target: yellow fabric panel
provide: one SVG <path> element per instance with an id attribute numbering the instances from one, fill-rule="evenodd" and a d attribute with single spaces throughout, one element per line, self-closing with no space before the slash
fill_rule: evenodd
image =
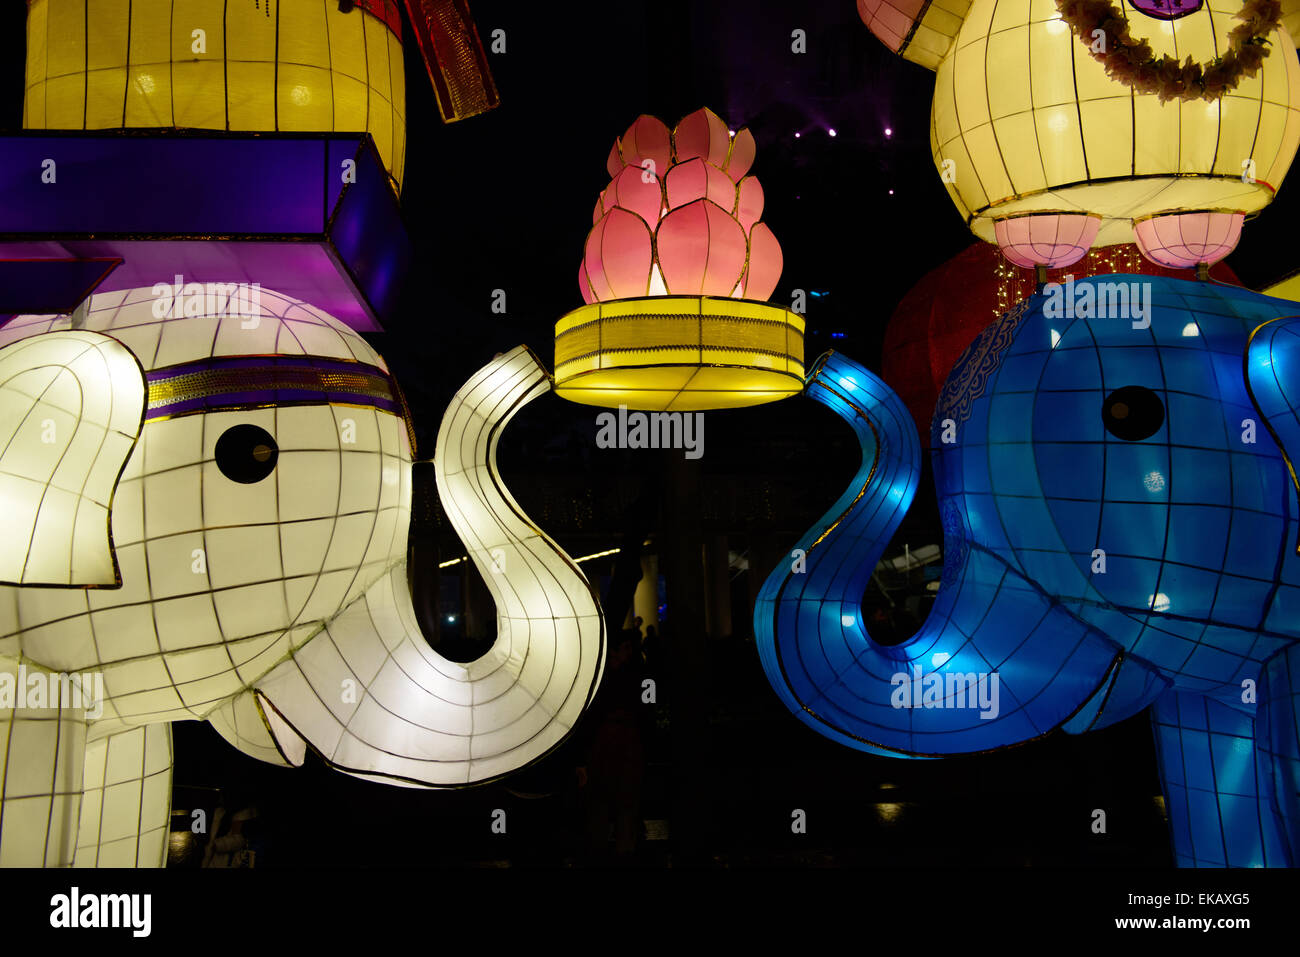
<path id="1" fill-rule="evenodd" d="M 1283 25 L 1294 43 L 1300 43 L 1300 0 L 1283 0 L 1283 15 L 1282 19 Z"/>
<path id="2" fill-rule="evenodd" d="M 1004 31 L 991 35 L 988 40 L 986 69 L 988 78 L 987 91 L 988 108 L 992 117 L 996 119 L 1029 111 L 1033 104 L 1030 88 L 1013 80 L 1014 63 L 1017 57 L 1023 55 L 1027 34 L 1024 29 L 1009 31 Z"/>
<path id="3" fill-rule="evenodd" d="M 392 155 L 395 134 L 393 119 L 392 103 L 388 98 L 391 94 L 391 76 L 388 63 L 390 50 L 388 43 L 389 31 L 377 21 L 369 20 L 365 25 L 366 62 L 373 94 L 369 114 L 369 131 L 373 137 L 381 155 L 387 158 Z"/>
<path id="4" fill-rule="evenodd" d="M 994 128 L 998 142 L 1004 145 L 1002 157 L 1011 181 L 1019 191 L 1042 189 L 1047 185 L 1040 156 L 1037 150 L 1032 148 L 1005 148 L 1010 144 L 1034 144 L 1037 137 L 1034 114 L 1026 111 L 995 121 Z"/>
<path id="5" fill-rule="evenodd" d="M 959 49 L 979 37 L 989 35 L 993 13 L 998 4 L 975 0 L 967 14 L 962 27 L 955 41 L 954 50 Z"/>
<path id="6" fill-rule="evenodd" d="M 128 40 L 126 15 L 130 0 L 101 0 L 89 9 L 91 19 L 86 39 L 86 64 L 91 76 L 86 88 L 85 122 L 86 128 L 97 128 L 114 124 L 121 115 L 125 92 Z"/>
<path id="7" fill-rule="evenodd" d="M 47 74 L 48 47 L 44 39 L 46 30 L 47 7 L 43 4 L 29 9 L 26 27 L 27 49 L 28 53 L 26 62 L 23 125 L 29 128 L 33 123 L 33 117 L 43 121 L 45 114 L 46 85 L 41 81 Z"/>
<path id="8" fill-rule="evenodd" d="M 1266 60 L 1264 75 L 1264 104 L 1261 111 L 1261 127 L 1275 124 L 1279 130 L 1279 144 L 1276 157 L 1271 165 L 1262 160 L 1262 151 L 1257 147 L 1255 154 L 1257 166 L 1256 175 L 1275 187 L 1279 186 L 1285 177 L 1300 141 L 1300 111 L 1286 108 L 1295 106 L 1298 95 L 1293 91 L 1300 91 L 1300 65 L 1295 56 L 1278 56 L 1278 62 L 1270 65 Z M 1285 39 L 1275 35 L 1274 47 L 1280 53 L 1285 47 Z M 1289 99 L 1284 93 L 1289 90 L 1294 92 Z"/>
<path id="9" fill-rule="evenodd" d="M 802 392 L 802 366 L 789 369 L 754 369 L 732 366 L 659 365 L 646 368 L 609 369 L 562 377 L 557 373 L 555 391 L 561 398 L 583 404 L 613 408 L 624 405 L 632 410 L 689 411 L 745 407 L 776 401 Z"/>
<path id="10" fill-rule="evenodd" d="M 1222 98 L 1219 115 L 1220 138 L 1224 145 L 1218 149 L 1213 168 L 1214 172 L 1229 176 L 1234 175 L 1240 176 L 1243 170 L 1242 162 L 1248 158 L 1235 144 L 1252 143 L 1260 118 L 1260 104 L 1242 96 L 1230 95 Z M 1256 170 L 1257 177 L 1265 178 L 1265 170 Z"/>
<path id="11" fill-rule="evenodd" d="M 935 71 L 951 47 L 970 5 L 970 0 L 936 0 L 929 4 L 902 52 L 903 58 Z"/>
<path id="12" fill-rule="evenodd" d="M 987 31 L 988 36 L 1005 30 L 1022 28 L 1031 22 L 1030 13 L 1030 5 L 1028 0 L 998 0 L 993 10 L 992 15 Z"/>
<path id="13" fill-rule="evenodd" d="M 985 70 L 986 38 L 978 38 L 975 42 L 955 52 L 954 86 L 955 108 L 962 129 L 967 130 L 988 123 L 990 118 L 988 96 L 983 78 Z"/>
<path id="14" fill-rule="evenodd" d="M 328 66 L 330 54 L 326 16 L 329 5 L 313 0 L 280 0 L 279 18 L 281 25 L 278 40 L 278 57 L 281 64 L 293 64 L 319 66 Z"/>
<path id="15" fill-rule="evenodd" d="M 706 365 L 719 365 L 736 364 L 759 369 L 769 369 L 785 372 L 790 364 L 788 358 L 761 353 L 753 353 L 735 349 L 705 348 L 700 354 Z"/>
<path id="16" fill-rule="evenodd" d="M 1256 154 L 1279 155 L 1287 132 L 1289 111 L 1272 103 L 1264 103 L 1261 108 L 1258 131 L 1256 135 Z M 1266 179 L 1272 180 L 1274 186 L 1279 184 L 1281 178 L 1273 167 Z M 1293 138 L 1290 149 L 1294 151 L 1295 147 Z M 1259 171 L 1257 166 L 1257 177 Z"/>
<path id="17" fill-rule="evenodd" d="M 1035 110 L 1035 116 L 1044 174 L 1049 182 L 1054 184 L 1078 182 L 1087 178 L 1088 170 L 1086 165 L 1077 106 L 1071 102 Z"/>
<path id="18" fill-rule="evenodd" d="M 362 130 L 367 128 L 368 98 L 369 89 L 366 83 L 366 46 L 361 21 L 353 17 L 336 15 L 328 18 L 328 39 L 333 65 L 333 87 L 335 103 L 335 120 L 340 130 Z"/>
<path id="19" fill-rule="evenodd" d="M 1106 179 L 1131 175 L 1133 167 L 1133 125 L 1131 121 L 1133 105 L 1132 97 L 1104 97 L 1082 102 L 1078 107 L 1084 130 L 1088 171 L 1094 179 Z"/>
<path id="20" fill-rule="evenodd" d="M 1176 142 L 1180 154 L 1170 161 L 1179 164 L 1184 171 L 1206 173 L 1213 171 L 1218 145 L 1219 120 L 1221 113 L 1221 102 L 1197 101 L 1179 104 L 1180 120 L 1180 140 Z"/>
<path id="21" fill-rule="evenodd" d="M 1058 38 L 1062 45 L 1062 55 L 1068 49 L 1070 54 L 1073 80 L 1080 102 L 1090 102 L 1102 99 L 1120 99 L 1128 106 L 1132 98 L 1132 91 L 1127 85 L 1114 83 L 1102 70 L 1089 69 L 1089 65 L 1095 63 L 1088 48 L 1078 41 L 1065 22 L 1060 19 L 1048 21 L 1043 25 L 1049 35 Z"/>
<path id="22" fill-rule="evenodd" d="M 1029 0 L 1030 21 L 1034 23 L 1056 21 L 1059 17 L 1059 11 L 1055 0 Z"/>
<path id="23" fill-rule="evenodd" d="M 39 121 L 56 127 L 81 128 L 84 117 L 84 68 L 86 51 L 85 42 L 86 27 L 84 2 L 78 3 L 73 0 L 50 0 L 54 7 L 46 21 L 45 38 L 46 83 L 45 88 L 45 114 Z"/>
<path id="24" fill-rule="evenodd" d="M 239 64 L 237 69 L 227 71 L 227 121 L 231 130 L 254 130 L 267 127 L 268 114 L 274 117 L 275 105 L 276 45 L 276 20 L 267 15 L 267 9 L 258 9 L 249 4 L 236 4 L 226 10 L 227 58 Z"/>
<path id="25" fill-rule="evenodd" d="M 405 74 L 402 44 L 398 38 L 388 32 L 386 37 L 389 50 L 388 58 L 390 82 L 389 105 L 392 112 L 393 132 L 393 148 L 391 164 L 394 175 L 400 184 L 404 175 L 406 151 L 405 102 Z"/>
<path id="26" fill-rule="evenodd" d="M 1002 159 L 998 142 L 991 125 L 986 124 L 966 131 L 963 140 L 975 163 L 985 192 L 996 202 L 997 198 L 1008 196 L 1014 191 Z M 956 174 L 957 184 L 964 189 L 964 178 L 968 176 L 966 169 L 959 165 Z M 1034 148 L 1032 143 L 1007 144 L 1009 148 L 1018 150 Z"/>
<path id="27" fill-rule="evenodd" d="M 955 109 L 933 109 L 931 117 L 932 133 L 937 143 L 943 147 L 959 137 L 961 133 L 960 121 Z M 956 71 L 957 55 L 947 57 L 936 71 L 935 99 L 936 104 L 941 98 L 946 105 L 953 102 L 953 90 Z"/>
<path id="28" fill-rule="evenodd" d="M 1071 47 L 1078 42 L 1068 30 L 1061 31 L 1045 21 L 1028 25 L 1028 60 L 1032 65 L 1028 71 L 1033 107 L 1040 108 L 1076 103 L 1075 70 Z M 1009 70 L 1006 75 L 1009 82 L 1012 74 Z"/>
<path id="29" fill-rule="evenodd" d="M 1133 124 L 1138 133 L 1134 145 L 1132 169 L 1136 175 L 1149 175 L 1177 171 L 1176 163 L 1169 160 L 1169 144 L 1179 142 L 1179 114 L 1177 108 L 1166 110 L 1155 96 L 1133 96 L 1132 101 Z"/>
<path id="30" fill-rule="evenodd" d="M 1274 285 L 1262 290 L 1266 295 L 1300 302 L 1300 272 Z"/>
<path id="31" fill-rule="evenodd" d="M 50 8 L 45 24 L 44 39 L 46 54 L 47 77 L 55 78 L 82 72 L 85 62 L 85 44 L 87 28 L 85 0 L 48 0 Z M 41 37 L 35 36 L 34 40 L 40 43 Z"/>
<path id="32" fill-rule="evenodd" d="M 264 0 L 260 3 L 199 0 L 33 0 L 29 9 L 24 125 L 34 129 L 96 129 L 130 127 L 174 127 L 239 131 L 370 132 L 386 165 L 400 185 L 405 159 L 404 79 L 401 41 L 382 22 L 358 7 L 345 14 L 328 0 Z M 203 30 L 204 49 L 197 52 L 195 30 Z"/>
<path id="33" fill-rule="evenodd" d="M 189 128 L 226 128 L 226 103 L 224 50 L 229 50 L 224 44 L 222 11 L 216 8 L 207 0 L 173 0 L 171 15 L 170 55 L 162 61 L 171 65 L 173 125 Z M 194 33 L 202 30 L 203 52 L 196 52 L 199 39 Z"/>
<path id="34" fill-rule="evenodd" d="M 569 376 L 588 369 L 671 363 L 711 363 L 754 365 L 785 370 L 789 363 L 803 364 L 803 320 L 783 308 L 736 300 L 688 297 L 653 297 L 587 305 L 567 315 L 556 324 L 555 374 Z M 760 363 L 750 361 L 757 354 L 767 355 Z"/>
<path id="35" fill-rule="evenodd" d="M 130 45 L 124 120 L 112 125 L 135 127 L 159 127 L 171 125 L 172 83 L 169 24 L 171 13 L 170 0 L 133 0 L 130 28 Z"/>
<path id="36" fill-rule="evenodd" d="M 959 14 L 944 9 L 941 5 L 932 3 L 922 19 L 921 28 L 931 33 L 936 37 L 943 37 L 949 45 L 960 29 L 964 11 Z M 938 52 L 947 52 L 946 47 Z"/>
<path id="37" fill-rule="evenodd" d="M 971 6 L 971 0 L 934 0 L 931 5 L 931 10 L 947 13 L 954 19 L 955 23 L 954 35 L 964 19 Z"/>
<path id="38" fill-rule="evenodd" d="M 953 176 L 942 179 L 943 185 L 963 217 L 969 216 L 973 208 L 982 208 L 987 205 L 987 194 L 959 132 L 944 145 L 940 145 L 936 121 L 931 128 L 931 148 L 939 163 L 941 178 L 944 171 L 944 158 L 952 163 Z M 962 189 L 958 191 L 956 182 L 962 180 Z M 940 71 L 948 68 L 948 60 Z"/>
<path id="39" fill-rule="evenodd" d="M 929 27 L 922 23 L 915 30 L 903 54 L 905 59 L 934 70 L 952 43 L 952 37 Z"/>

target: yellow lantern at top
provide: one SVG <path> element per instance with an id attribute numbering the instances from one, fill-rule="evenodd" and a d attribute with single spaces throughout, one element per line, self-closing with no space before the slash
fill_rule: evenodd
<path id="1" fill-rule="evenodd" d="M 952 199 L 977 237 L 999 244 L 1014 263 L 1065 266 L 1093 247 L 1137 241 L 1147 256 L 1167 266 L 1191 266 L 1219 259 L 1234 247 L 1243 218 L 1267 206 L 1287 173 L 1300 142 L 1300 64 L 1276 0 L 1114 0 L 1115 17 L 1093 0 L 974 0 L 937 65 L 930 133 L 933 158 Z M 898 30 L 886 31 L 864 13 L 869 26 L 888 43 Z M 1085 26 L 1127 24 L 1125 36 Z M 860 0 L 874 12 L 883 0 Z"/>
<path id="2" fill-rule="evenodd" d="M 395 0 L 364 0 L 344 12 L 338 3 L 302 0 L 29 0 L 24 126 L 29 129 L 193 128 L 238 131 L 369 131 L 393 180 L 400 186 L 405 160 L 405 95 L 400 14 Z"/>

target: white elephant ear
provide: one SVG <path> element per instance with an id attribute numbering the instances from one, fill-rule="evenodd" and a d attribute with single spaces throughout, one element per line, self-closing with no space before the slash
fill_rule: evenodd
<path id="1" fill-rule="evenodd" d="M 0 584 L 74 587 L 115 587 L 121 584 L 111 536 L 111 507 L 114 490 L 142 429 L 147 390 L 144 371 L 132 353 L 116 339 L 86 330 L 67 330 L 22 339 L 0 349 L 0 502 Z"/>
<path id="2" fill-rule="evenodd" d="M 255 691 L 247 690 L 227 700 L 207 716 L 209 722 L 229 743 L 245 754 L 271 764 L 287 767 L 300 767 L 305 759 L 306 743 L 292 731 L 272 708 L 264 708 Z"/>

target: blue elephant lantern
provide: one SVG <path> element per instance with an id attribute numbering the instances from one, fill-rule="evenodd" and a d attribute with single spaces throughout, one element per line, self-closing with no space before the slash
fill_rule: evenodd
<path id="1" fill-rule="evenodd" d="M 1108 726 L 1150 706 L 1175 856 L 1179 866 L 1293 866 L 1300 863 L 1300 750 L 1297 717 L 1300 692 L 1300 509 L 1290 454 L 1300 440 L 1295 393 L 1300 357 L 1300 322 L 1294 304 L 1235 287 L 1157 277 L 1116 275 L 1045 287 L 980 334 L 949 375 L 932 422 L 933 462 L 946 543 L 941 587 L 929 617 L 916 635 L 893 647 L 873 642 L 861 624 L 865 585 L 916 492 L 921 448 L 905 405 L 876 375 L 835 353 L 815 364 L 805 391 L 851 424 L 863 447 L 863 464 L 851 487 L 765 583 L 755 607 L 755 628 L 764 670 L 786 707 L 819 733 L 861 751 L 898 757 L 933 758 L 1009 747 L 1062 729 L 1071 734 Z"/>

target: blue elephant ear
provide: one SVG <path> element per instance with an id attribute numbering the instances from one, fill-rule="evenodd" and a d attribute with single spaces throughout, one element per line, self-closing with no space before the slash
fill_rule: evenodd
<path id="1" fill-rule="evenodd" d="M 1276 318 L 1252 331 L 1246 350 L 1245 373 L 1247 390 L 1267 429 L 1276 442 L 1287 465 L 1293 485 L 1300 491 L 1293 454 L 1300 446 L 1300 316 Z M 1300 542 L 1296 552 L 1300 555 Z"/>
<path id="2" fill-rule="evenodd" d="M 74 587 L 118 587 L 121 582 L 112 541 L 111 510 L 115 488 L 141 432 L 145 408 L 146 384 L 143 370 L 133 354 L 114 338 L 81 329 L 46 333 L 19 340 L 0 349 L 0 497 L 6 504 L 0 516 L 0 584 Z"/>

